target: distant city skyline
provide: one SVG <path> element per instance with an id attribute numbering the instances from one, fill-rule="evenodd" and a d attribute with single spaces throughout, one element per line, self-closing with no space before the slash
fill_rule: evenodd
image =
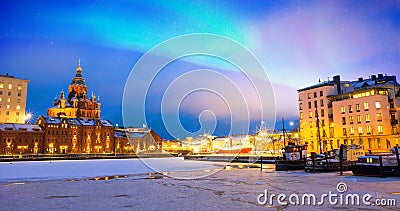
<path id="1" fill-rule="evenodd" d="M 27 110 L 37 115 L 46 115 L 47 108 L 51 107 L 55 96 L 62 90 L 66 91 L 74 75 L 78 59 L 81 59 L 82 73 L 91 92 L 100 96 L 102 103 L 102 117 L 122 126 L 121 105 L 124 86 L 131 69 L 143 54 L 159 43 L 176 36 L 192 33 L 210 33 L 224 36 L 237 41 L 251 50 L 264 66 L 275 91 L 277 120 L 284 118 L 294 120 L 298 118 L 297 90 L 340 74 L 343 80 L 355 80 L 359 77 L 367 78 L 371 75 L 381 73 L 391 75 L 397 75 L 400 64 L 399 56 L 400 50 L 400 3 L 396 1 L 375 2 L 371 1 L 337 1 L 328 2 L 312 1 L 210 1 L 197 2 L 163 1 L 107 2 L 97 4 L 91 1 L 60 1 L 56 2 L 44 1 L 23 3 L 10 1 L 1 2 L 0 53 L 0 73 L 28 80 Z M 234 76 L 236 70 L 228 65 L 213 61 L 195 58 L 175 64 L 176 74 L 196 68 L 213 68 Z M 181 115 L 184 122 L 197 121 L 197 116 L 185 109 Z M 158 126 L 150 121 L 148 125 L 157 131 Z M 196 124 L 187 123 L 189 128 L 197 128 Z M 165 137 L 165 131 L 161 131 L 160 135 Z"/>

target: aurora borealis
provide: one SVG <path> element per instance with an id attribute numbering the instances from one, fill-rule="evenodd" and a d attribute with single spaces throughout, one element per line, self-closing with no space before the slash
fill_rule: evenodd
<path id="1" fill-rule="evenodd" d="M 52 99 L 62 90 L 66 90 L 74 74 L 77 60 L 81 59 L 85 79 L 90 91 L 93 91 L 102 98 L 102 116 L 112 122 L 121 124 L 121 102 L 124 85 L 130 71 L 138 59 L 147 51 L 159 43 L 176 36 L 192 33 L 210 33 L 224 36 L 237 41 L 251 50 L 264 66 L 273 85 L 276 99 L 277 117 L 297 119 L 297 89 L 317 83 L 319 79 L 323 81 L 339 73 L 346 80 L 354 80 L 359 77 L 368 77 L 373 74 L 382 73 L 390 75 L 398 74 L 400 65 L 400 1 L 229 1 L 205 0 L 203 1 L 33 1 L 0 1 L 0 66 L 1 74 L 8 73 L 17 77 L 30 80 L 28 94 L 27 109 L 38 115 L 46 115 L 46 109 L 52 105 Z M 211 61 L 207 66 L 229 71 L 229 67 Z M 180 115 L 185 119 L 192 119 L 190 112 Z M 182 63 L 181 68 L 191 68 Z M 201 60 L 203 64 L 211 60 Z"/>

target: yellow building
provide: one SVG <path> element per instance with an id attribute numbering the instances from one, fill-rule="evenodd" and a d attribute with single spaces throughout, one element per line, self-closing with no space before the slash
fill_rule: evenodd
<path id="1" fill-rule="evenodd" d="M 7 74 L 2 76 L 0 73 L 0 123 L 25 123 L 26 98 L 27 92 L 27 86 L 29 81 L 27 80 L 16 78 Z"/>
<path id="2" fill-rule="evenodd" d="M 299 90 L 300 137 L 305 142 L 309 142 L 311 151 L 322 152 L 333 148 L 337 148 L 342 144 L 360 144 L 364 146 L 364 149 L 374 151 L 386 151 L 397 144 L 399 140 L 400 94 L 400 87 L 396 80 L 396 76 L 385 76 L 379 73 L 377 78 L 374 74 L 368 79 L 359 78 L 357 81 L 340 81 L 340 76 L 335 76 L 333 81 L 325 82 Z"/>
<path id="3" fill-rule="evenodd" d="M 49 108 L 47 112 L 48 116 L 58 117 L 77 118 L 81 118 L 100 119 L 100 97 L 96 97 L 92 92 L 90 99 L 87 95 L 88 88 L 82 75 L 82 68 L 80 65 L 80 61 L 78 61 L 78 66 L 76 69 L 76 74 L 68 88 L 68 96 L 66 96 L 62 90 L 59 96 L 54 99 L 53 107 Z"/>

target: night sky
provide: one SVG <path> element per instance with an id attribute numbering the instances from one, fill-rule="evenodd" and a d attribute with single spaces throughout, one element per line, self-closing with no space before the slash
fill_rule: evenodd
<path id="1" fill-rule="evenodd" d="M 36 115 L 45 115 L 47 109 L 61 90 L 66 90 L 74 75 L 78 59 L 81 59 L 82 73 L 91 92 L 100 96 L 102 103 L 102 117 L 122 126 L 121 102 L 125 84 L 132 68 L 142 55 L 156 45 L 170 38 L 191 33 L 210 33 L 227 37 L 236 41 L 251 50 L 265 68 L 273 86 L 276 99 L 276 119 L 284 117 L 290 120 L 297 119 L 297 89 L 305 87 L 328 79 L 337 74 L 346 80 L 354 80 L 359 77 L 367 78 L 371 75 L 380 73 L 399 76 L 400 57 L 400 1 L 197 1 L 82 1 L 0 1 L 0 74 L 8 73 L 16 77 L 30 80 L 28 90 L 27 110 Z M 213 68 L 234 76 L 236 70 L 228 65 L 206 59 L 190 59 L 175 65 L 171 70 L 176 75 L 193 68 Z M 180 114 L 189 131 L 198 129 L 198 104 L 186 103 Z M 169 136 L 155 117 L 148 119 L 148 125 L 167 138 Z M 222 122 L 215 133 L 222 134 L 226 125 Z M 157 112 L 148 111 L 150 116 L 157 116 Z M 159 77 L 160 84 L 169 81 Z M 153 96 L 148 96 L 151 102 Z M 156 95 L 153 102 L 157 102 Z"/>

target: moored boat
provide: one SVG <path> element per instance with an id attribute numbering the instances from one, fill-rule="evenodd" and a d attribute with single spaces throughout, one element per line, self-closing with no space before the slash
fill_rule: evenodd
<path id="1" fill-rule="evenodd" d="M 282 158 L 277 159 L 275 162 L 275 167 L 276 171 L 300 170 L 304 170 L 306 162 L 307 150 L 307 144 L 303 145 L 297 145 L 290 143 L 282 149 L 283 150 L 282 154 Z"/>
<path id="2" fill-rule="evenodd" d="M 358 161 L 353 165 L 351 165 L 351 169 L 354 175 L 361 176 L 359 175 L 370 176 L 392 176 L 399 175 L 400 172 L 398 163 L 395 155 L 386 154 L 383 154 L 379 155 L 370 155 L 362 156 L 358 157 Z"/>
<path id="3" fill-rule="evenodd" d="M 314 161 L 310 158 L 307 159 L 307 162 L 305 167 L 305 171 L 316 172 L 325 172 L 340 171 L 339 149 L 335 149 L 333 154 L 325 158 L 325 155 L 318 155 L 316 159 L 314 159 Z M 365 154 L 364 149 L 359 145 L 352 145 L 350 146 L 344 146 L 343 151 L 342 169 L 343 171 L 347 171 L 351 170 L 350 166 L 356 163 L 358 159 L 359 156 L 364 156 Z"/>

